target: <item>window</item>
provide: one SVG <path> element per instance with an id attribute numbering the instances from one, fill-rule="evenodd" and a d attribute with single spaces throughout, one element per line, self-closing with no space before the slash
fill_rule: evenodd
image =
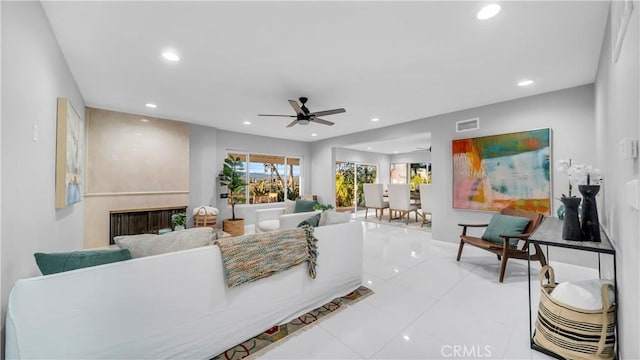
<path id="1" fill-rule="evenodd" d="M 243 162 L 248 186 L 243 196 L 248 204 L 259 204 L 266 203 L 283 202 L 285 198 L 293 200 L 299 196 L 300 190 L 300 180 L 301 158 L 276 155 L 230 153 L 235 157 L 239 157 Z"/>

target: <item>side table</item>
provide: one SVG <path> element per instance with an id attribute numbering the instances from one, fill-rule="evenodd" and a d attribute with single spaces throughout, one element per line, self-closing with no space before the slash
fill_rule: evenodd
<path id="1" fill-rule="evenodd" d="M 613 256 L 613 275 L 615 298 L 615 307 L 616 358 L 618 358 L 620 337 L 618 325 L 618 311 L 620 304 L 620 300 L 618 296 L 618 292 L 616 276 L 616 251 L 606 234 L 601 229 L 601 242 L 564 240 L 562 237 L 563 221 L 553 217 L 545 217 L 529 238 L 529 245 L 537 244 L 547 246 L 547 254 L 549 247 L 557 247 L 571 249 L 579 251 L 594 252 L 598 254 L 598 267 L 599 277 L 602 278 L 602 271 L 600 258 L 601 254 L 607 254 Z M 530 260 L 528 260 L 529 322 L 529 328 L 530 348 L 559 359 L 564 359 L 563 357 L 551 351 L 536 344 L 533 339 L 533 321 L 531 305 L 531 271 Z"/>

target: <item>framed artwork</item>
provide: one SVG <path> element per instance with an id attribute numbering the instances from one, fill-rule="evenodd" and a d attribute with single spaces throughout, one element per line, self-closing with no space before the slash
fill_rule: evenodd
<path id="1" fill-rule="evenodd" d="M 431 183 L 431 163 L 410 163 L 410 180 L 412 184 Z"/>
<path id="2" fill-rule="evenodd" d="M 55 190 L 56 188 L 55 204 L 56 208 L 64 208 L 82 200 L 83 168 L 84 123 L 69 101 L 65 98 L 58 98 L 57 106 L 56 171 Z"/>
<path id="3" fill-rule="evenodd" d="M 550 215 L 551 209 L 551 169 L 550 164 L 551 142 L 551 129 L 542 129 L 480 137 L 452 140 L 453 166 L 453 209 L 496 211 L 508 207 Z"/>
<path id="4" fill-rule="evenodd" d="M 405 184 L 409 182 L 407 182 L 408 170 L 408 163 L 394 163 L 390 165 L 390 184 Z"/>

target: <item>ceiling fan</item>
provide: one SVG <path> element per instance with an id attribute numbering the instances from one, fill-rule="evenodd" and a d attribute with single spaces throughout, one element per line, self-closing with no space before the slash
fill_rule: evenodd
<path id="1" fill-rule="evenodd" d="M 309 99 L 305 97 L 300 97 L 299 100 L 302 105 L 300 105 L 294 100 L 288 100 L 290 105 L 297 115 L 282 115 L 262 114 L 258 114 L 258 116 L 265 116 L 288 117 L 297 118 L 287 125 L 287 127 L 291 127 L 297 124 L 302 125 L 307 125 L 312 122 L 330 126 L 334 125 L 334 122 L 329 121 L 319 118 L 319 116 L 324 116 L 342 113 L 346 111 L 344 108 L 314 112 L 310 112 L 308 108 L 304 105 Z"/>

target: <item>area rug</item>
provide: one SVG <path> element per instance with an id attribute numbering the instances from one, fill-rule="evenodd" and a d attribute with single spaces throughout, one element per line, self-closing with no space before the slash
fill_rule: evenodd
<path id="1" fill-rule="evenodd" d="M 371 214 L 365 220 L 364 215 L 355 217 L 357 218 L 354 219 L 364 222 L 374 223 L 393 226 L 408 228 L 409 229 L 422 231 L 431 232 L 431 223 L 429 222 L 421 227 L 422 219 L 419 215 L 417 223 L 415 220 L 415 215 L 411 214 L 411 217 L 407 226 L 406 222 L 406 218 L 401 220 L 399 219 L 392 219 L 390 222 L 388 216 L 385 215 L 382 220 L 380 220 Z"/>
<path id="2" fill-rule="evenodd" d="M 365 298 L 374 292 L 365 286 L 360 286 L 359 288 L 344 296 L 336 298 L 324 305 L 308 312 L 301 316 L 285 324 L 275 326 L 260 334 L 242 343 L 237 345 L 214 357 L 210 360 L 234 360 L 241 359 L 261 353 L 276 343 L 307 327 L 315 322 L 347 307 L 348 306 Z"/>

